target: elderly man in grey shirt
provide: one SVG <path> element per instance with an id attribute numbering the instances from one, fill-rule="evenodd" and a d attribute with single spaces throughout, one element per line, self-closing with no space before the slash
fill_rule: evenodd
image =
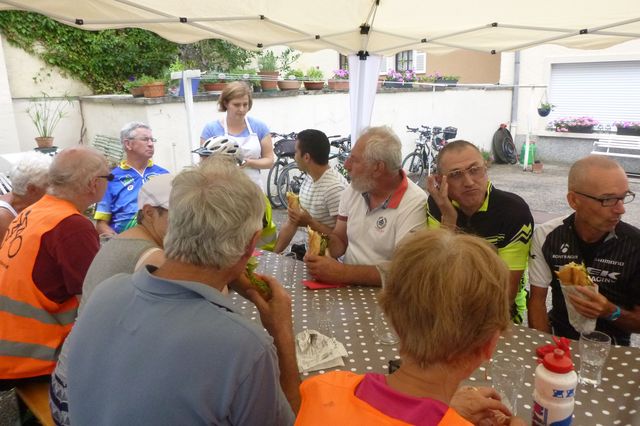
<path id="1" fill-rule="evenodd" d="M 171 211 L 165 245 L 166 263 L 158 268 L 145 268 L 131 275 L 117 275 L 98 286 L 79 318 L 70 339 L 68 382 L 69 412 L 72 424 L 237 425 L 292 425 L 299 403 L 298 376 L 295 358 L 290 297 L 274 279 L 264 276 L 273 296 L 267 301 L 253 288 L 244 289 L 244 293 L 257 306 L 264 328 L 242 317 L 224 294 L 225 287 L 241 276 L 260 236 L 264 203 L 260 190 L 231 162 L 216 158 L 176 176 L 170 198 Z"/>

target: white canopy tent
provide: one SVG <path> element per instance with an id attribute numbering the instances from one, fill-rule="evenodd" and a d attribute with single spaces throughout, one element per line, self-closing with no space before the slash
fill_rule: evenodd
<path id="1" fill-rule="evenodd" d="M 450 3 L 428 0 L 325 0 L 321 2 L 305 0 L 188 0 L 180 2 L 163 0 L 0 0 L 0 9 L 18 9 L 41 13 L 66 24 L 89 30 L 131 27 L 144 28 L 174 42 L 187 43 L 209 38 L 222 38 L 244 48 L 255 50 L 283 44 L 304 52 L 330 48 L 350 57 L 351 130 L 354 136 L 370 122 L 380 57 L 412 48 L 437 55 L 461 49 L 497 54 L 547 43 L 552 43 L 574 48 L 599 49 L 640 37 L 640 0 L 610 0 L 605 3 L 594 0 L 573 1 L 541 0 L 534 2 L 515 2 L 507 0 L 455 0 Z M 187 105 L 191 100 L 190 84 L 185 84 Z"/>

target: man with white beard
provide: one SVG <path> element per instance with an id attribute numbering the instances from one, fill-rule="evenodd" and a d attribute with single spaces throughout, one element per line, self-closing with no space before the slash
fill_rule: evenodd
<path id="1" fill-rule="evenodd" d="M 329 238 L 329 249 L 331 257 L 306 254 L 305 261 L 311 274 L 317 279 L 327 283 L 381 286 L 382 279 L 379 270 L 379 266 L 389 261 L 398 242 L 411 231 L 425 226 L 425 207 L 427 196 L 424 191 L 408 179 L 401 167 L 401 143 L 397 135 L 387 126 L 368 128 L 362 133 L 345 163 L 345 167 L 351 176 L 351 185 L 344 190 L 340 203 L 337 223 Z M 343 262 L 338 262 L 337 258 L 344 255 Z"/>

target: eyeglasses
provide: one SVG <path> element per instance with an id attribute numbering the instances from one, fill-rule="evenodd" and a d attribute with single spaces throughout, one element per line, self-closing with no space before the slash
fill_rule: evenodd
<path id="1" fill-rule="evenodd" d="M 151 142 L 156 143 L 157 141 L 157 139 L 156 138 L 148 137 L 141 137 L 139 138 L 127 138 L 130 140 L 135 140 L 145 142 Z"/>
<path id="2" fill-rule="evenodd" d="M 472 166 L 466 169 L 456 170 L 446 173 L 447 179 L 450 181 L 459 181 L 463 179 L 466 174 L 473 178 L 484 176 L 486 170 L 486 166 Z"/>
<path id="3" fill-rule="evenodd" d="M 109 182 L 114 180 L 114 175 L 111 173 L 107 174 L 109 175 L 100 175 L 95 177 L 100 178 L 106 179 Z"/>
<path id="4" fill-rule="evenodd" d="M 620 197 L 597 197 L 580 192 L 576 191 L 572 191 L 578 194 L 596 201 L 599 201 L 603 207 L 612 207 L 616 205 L 620 200 L 623 204 L 627 204 L 631 202 L 635 199 L 635 193 L 631 191 L 627 191 L 624 196 Z"/>

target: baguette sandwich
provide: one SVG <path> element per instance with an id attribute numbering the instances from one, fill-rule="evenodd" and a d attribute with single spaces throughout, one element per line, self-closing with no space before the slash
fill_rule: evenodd
<path id="1" fill-rule="evenodd" d="M 268 301 L 271 297 L 272 293 L 271 289 L 267 283 L 258 277 L 255 273 L 255 271 L 258 265 L 258 261 L 256 257 L 252 256 L 248 261 L 246 265 L 246 274 L 252 287 L 256 289 L 264 299 Z"/>
<path id="2" fill-rule="evenodd" d="M 308 231 L 308 248 L 307 253 L 315 255 L 324 256 L 328 254 L 327 247 L 328 249 L 329 238 L 328 236 L 319 232 L 313 230 L 309 227 L 307 227 Z"/>
<path id="3" fill-rule="evenodd" d="M 570 262 L 569 264 L 563 266 L 559 271 L 555 272 L 562 285 L 571 285 L 593 287 L 594 283 L 590 277 L 584 264 L 578 264 L 574 262 Z"/>
<path id="4" fill-rule="evenodd" d="M 290 191 L 286 193 L 288 207 L 289 207 L 293 209 L 300 209 L 299 197 L 298 195 Z"/>

